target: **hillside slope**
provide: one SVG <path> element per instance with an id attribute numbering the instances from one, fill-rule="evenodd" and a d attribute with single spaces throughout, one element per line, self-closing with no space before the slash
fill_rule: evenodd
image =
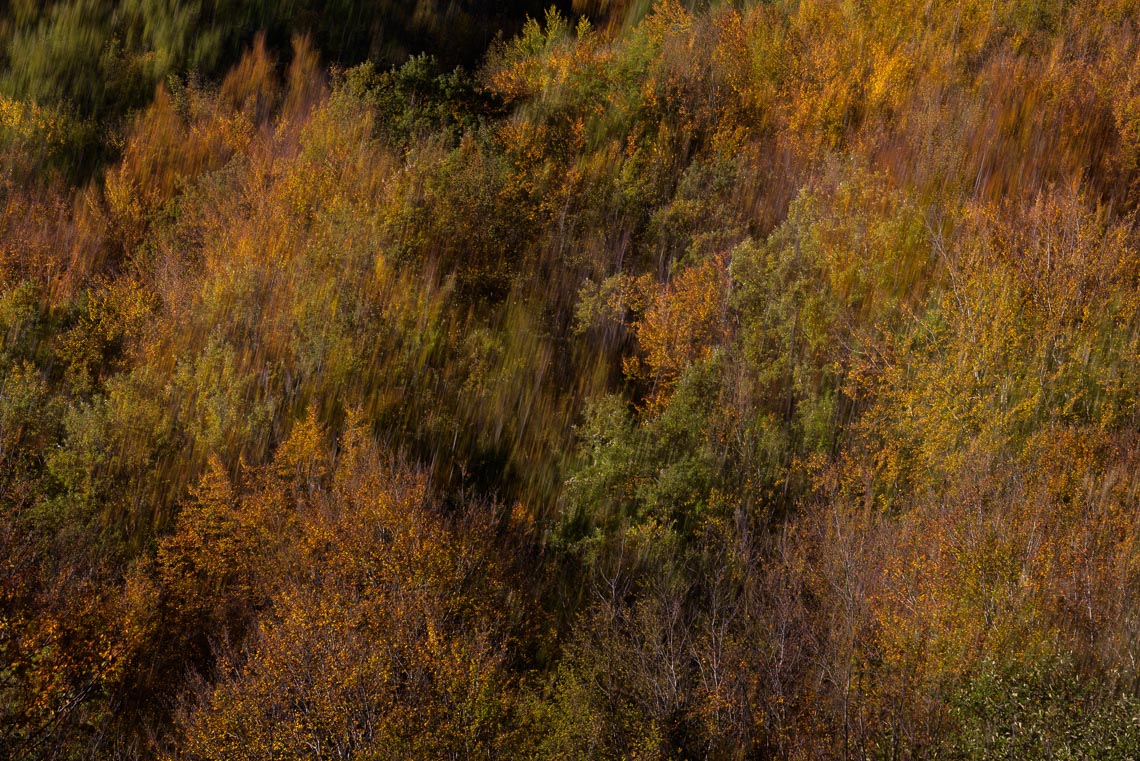
<path id="1" fill-rule="evenodd" d="M 1140 235 L 1140 7 L 1135 2 L 812 0 L 683 5 L 679 2 L 578 4 L 576 12 L 611 14 L 596 26 L 551 10 L 489 46 L 477 67 L 452 68 L 451 35 L 486 39 L 476 22 L 431 39 L 436 55 L 389 58 L 373 43 L 348 66 L 321 23 L 289 17 L 264 37 L 240 14 L 230 35 L 199 30 L 176 44 L 83 48 L 100 4 L 54 3 L 49 32 L 12 32 L 0 89 L 0 742 L 13 759 L 369 759 L 1132 758 L 1140 753 L 1140 470 Z M 93 82 L 124 62 L 148 69 L 121 103 Z M 124 2 L 113 23 L 160 8 L 202 14 L 204 4 Z M 213 44 L 245 50 L 230 66 L 190 68 Z M 44 74 L 34 60 L 78 60 Z"/>

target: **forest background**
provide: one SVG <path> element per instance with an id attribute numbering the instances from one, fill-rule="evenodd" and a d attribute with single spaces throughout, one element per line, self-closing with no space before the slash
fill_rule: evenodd
<path id="1" fill-rule="evenodd" d="M 1130 0 L 852 0 L 523 2 L 291 0 L 13 0 L 0 6 L 0 756 L 15 759 L 365 759 L 1134 758 L 1140 755 L 1140 486 L 1137 395 L 1140 390 L 1140 4 Z"/>

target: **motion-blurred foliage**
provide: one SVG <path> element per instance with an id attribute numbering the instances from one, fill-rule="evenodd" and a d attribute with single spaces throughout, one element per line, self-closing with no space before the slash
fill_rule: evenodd
<path id="1" fill-rule="evenodd" d="M 1131 758 L 1140 744 L 1139 485 L 1140 289 L 1140 10 L 1134 2 L 621 2 L 573 3 L 574 13 L 489 3 L 203 3 L 10 2 L 0 13 L 0 740 L 12 758 L 1026 758 Z"/>

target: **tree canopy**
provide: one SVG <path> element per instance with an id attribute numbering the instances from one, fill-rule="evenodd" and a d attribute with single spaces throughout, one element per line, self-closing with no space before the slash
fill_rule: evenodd
<path id="1" fill-rule="evenodd" d="M 1140 754 L 1140 440 L 1140 6 L 1130 0 L 607 2 L 220 2 L 59 0 L 0 8 L 0 746 L 14 759 L 381 759 L 1132 758 Z"/>

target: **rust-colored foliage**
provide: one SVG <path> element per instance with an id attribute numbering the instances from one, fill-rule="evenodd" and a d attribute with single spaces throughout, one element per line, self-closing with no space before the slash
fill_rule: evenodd
<path id="1" fill-rule="evenodd" d="M 1136 757 L 1140 572 L 1136 436 L 1140 382 L 1140 78 L 1136 2 L 813 0 L 737 3 L 582 1 L 519 24 L 519 36 L 492 42 L 479 69 L 446 71 L 425 55 L 387 71 L 338 56 L 388 32 L 373 28 L 329 51 L 329 30 L 353 23 L 356 3 L 327 3 L 303 16 L 257 4 L 66 1 L 42 13 L 23 2 L 0 7 L 0 188 L 0 755 L 31 759 L 518 758 L 624 759 Z M 433 40 L 480 4 L 380 5 L 367 18 L 401 20 Z M 215 78 L 179 67 L 234 45 L 231 71 Z M 74 92 L 80 82 L 123 65 L 102 92 Z M 225 37 L 183 40 L 198 25 Z"/>

